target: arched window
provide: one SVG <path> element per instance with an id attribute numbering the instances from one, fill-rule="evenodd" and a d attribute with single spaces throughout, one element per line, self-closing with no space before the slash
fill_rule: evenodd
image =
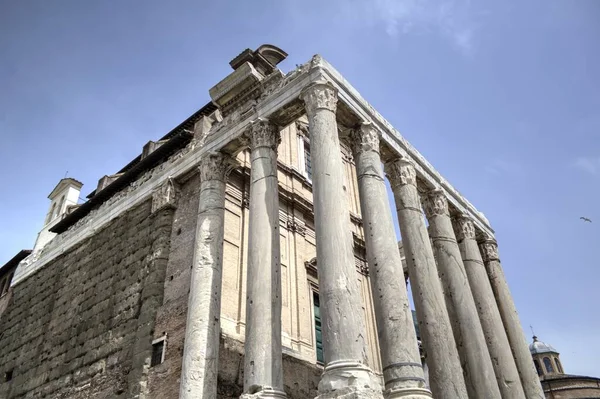
<path id="1" fill-rule="evenodd" d="M 564 373 L 562 367 L 558 358 L 556 358 L 554 359 L 556 364 L 557 372 L 562 374 Z"/>
<path id="2" fill-rule="evenodd" d="M 538 361 L 538 360 L 533 359 L 535 360 L 534 361 L 535 367 L 539 376 L 540 376 L 544 373 L 543 372 Z"/>
<path id="3" fill-rule="evenodd" d="M 544 357 L 543 360 L 546 370 L 549 373 L 554 373 L 554 369 L 551 361 L 550 358 L 546 357 Z"/>

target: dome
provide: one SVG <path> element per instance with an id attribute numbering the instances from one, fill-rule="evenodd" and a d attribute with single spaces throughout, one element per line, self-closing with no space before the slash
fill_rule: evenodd
<path id="1" fill-rule="evenodd" d="M 536 354 L 549 353 L 558 353 L 552 346 L 538 340 L 537 336 L 533 336 L 533 342 L 529 345 L 529 349 L 532 355 Z"/>

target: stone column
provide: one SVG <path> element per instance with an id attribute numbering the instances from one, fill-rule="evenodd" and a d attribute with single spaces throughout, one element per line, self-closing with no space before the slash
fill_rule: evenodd
<path id="1" fill-rule="evenodd" d="M 516 399 L 525 398 L 524 392 L 505 331 L 489 280 L 487 276 L 475 237 L 475 230 L 472 220 L 466 215 L 455 218 L 455 229 L 463 261 L 475 302 L 494 368 L 497 382 L 503 398 L 508 399 Z"/>
<path id="2" fill-rule="evenodd" d="M 278 128 L 267 120 L 259 119 L 252 122 L 247 135 L 251 152 L 250 198 L 249 205 L 248 260 L 246 296 L 245 358 L 244 373 L 244 393 L 241 398 L 287 398 L 283 388 L 281 329 L 281 306 L 280 245 L 279 218 L 279 200 L 277 174 L 277 148 L 281 140 Z"/>
<path id="3" fill-rule="evenodd" d="M 318 388 L 320 399 L 345 397 L 352 398 L 382 398 L 381 388 L 375 375 L 366 365 L 366 331 L 362 308 L 362 303 L 355 266 L 351 232 L 349 228 L 350 217 L 344 185 L 344 174 L 336 119 L 337 93 L 330 83 L 318 81 L 305 88 L 301 96 L 305 103 L 309 123 L 311 151 L 314 215 L 317 244 L 317 256 L 319 268 L 319 294 L 320 292 L 325 368 Z"/>
<path id="4" fill-rule="evenodd" d="M 199 171 L 201 180 L 198 216 L 189 296 L 180 389 L 180 399 L 211 399 L 217 396 L 218 354 L 219 350 L 221 295 L 223 256 L 224 216 L 226 176 L 234 161 L 220 153 L 213 153 L 204 157 L 200 162 Z"/>
<path id="5" fill-rule="evenodd" d="M 488 275 L 508 338 L 519 373 L 525 394 L 528 399 L 542 399 L 546 396 L 544 396 L 540 381 L 533 363 L 530 351 L 522 329 L 518 314 L 503 272 L 499 257 L 496 240 L 488 239 L 480 244 L 480 248 L 487 271 Z"/>
<path id="6" fill-rule="evenodd" d="M 463 263 L 450 217 L 446 195 L 442 190 L 437 189 L 430 192 L 424 198 L 423 205 L 429 224 L 429 231 L 442 285 L 445 293 L 446 304 L 463 369 L 467 390 L 471 398 L 501 399 L 501 395 L 496 381 L 493 367 L 473 297 Z"/>
<path id="7" fill-rule="evenodd" d="M 384 178 L 379 150 L 379 135 L 371 123 L 364 123 L 351 134 L 356 168 L 367 254 L 377 325 L 385 386 L 384 394 L 386 398 L 407 398 L 416 399 L 431 398 L 431 393 L 426 387 L 416 335 L 408 299 L 400 255 L 397 245 L 390 207 L 384 182 Z"/>
<path id="8" fill-rule="evenodd" d="M 468 398 L 458 352 L 456 346 L 432 249 L 425 222 L 417 189 L 416 172 L 411 162 L 403 157 L 386 163 L 386 169 L 395 199 L 405 257 L 409 272 L 409 276 L 419 323 L 419 327 L 427 357 L 430 384 L 433 395 L 436 399 L 447 399 Z"/>

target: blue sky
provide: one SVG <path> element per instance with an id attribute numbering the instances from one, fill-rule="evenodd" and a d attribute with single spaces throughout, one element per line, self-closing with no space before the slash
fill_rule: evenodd
<path id="1" fill-rule="evenodd" d="M 122 1 L 36 0 L 16 2 L 0 0 L 0 178 L 0 265 L 23 248 L 31 248 L 48 209 L 47 195 L 65 173 L 84 182 L 82 197 L 95 188 L 98 178 L 115 172 L 137 155 L 148 140 L 159 138 L 208 101 L 208 89 L 231 72 L 227 62 L 244 49 L 271 42 L 291 54 L 280 66 L 285 73 L 319 52 L 343 74 L 430 162 L 488 218 L 496 231 L 505 272 L 528 337 L 532 324 L 538 337 L 559 349 L 567 373 L 600 376 L 598 334 L 600 330 L 600 270 L 596 246 L 600 244 L 598 201 L 600 193 L 600 1 L 545 1 L 509 2 L 353 0 L 314 1 L 228 2 L 133 0 Z M 582 223 L 580 216 L 590 217 L 594 223 Z"/>

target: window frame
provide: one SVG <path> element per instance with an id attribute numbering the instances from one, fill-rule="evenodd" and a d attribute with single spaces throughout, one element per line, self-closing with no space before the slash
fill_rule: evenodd
<path id="1" fill-rule="evenodd" d="M 554 373 L 554 367 L 553 365 L 550 357 L 544 357 L 543 360 L 544 366 L 547 373 Z"/>
<path id="2" fill-rule="evenodd" d="M 152 347 L 151 358 L 150 367 L 152 368 L 164 363 L 166 355 L 167 345 L 167 334 L 163 335 L 163 336 L 153 340 L 152 343 Z M 162 341 L 162 348 L 161 359 L 160 363 L 152 364 L 152 360 L 154 357 L 154 349 L 155 345 L 161 343 Z"/>

